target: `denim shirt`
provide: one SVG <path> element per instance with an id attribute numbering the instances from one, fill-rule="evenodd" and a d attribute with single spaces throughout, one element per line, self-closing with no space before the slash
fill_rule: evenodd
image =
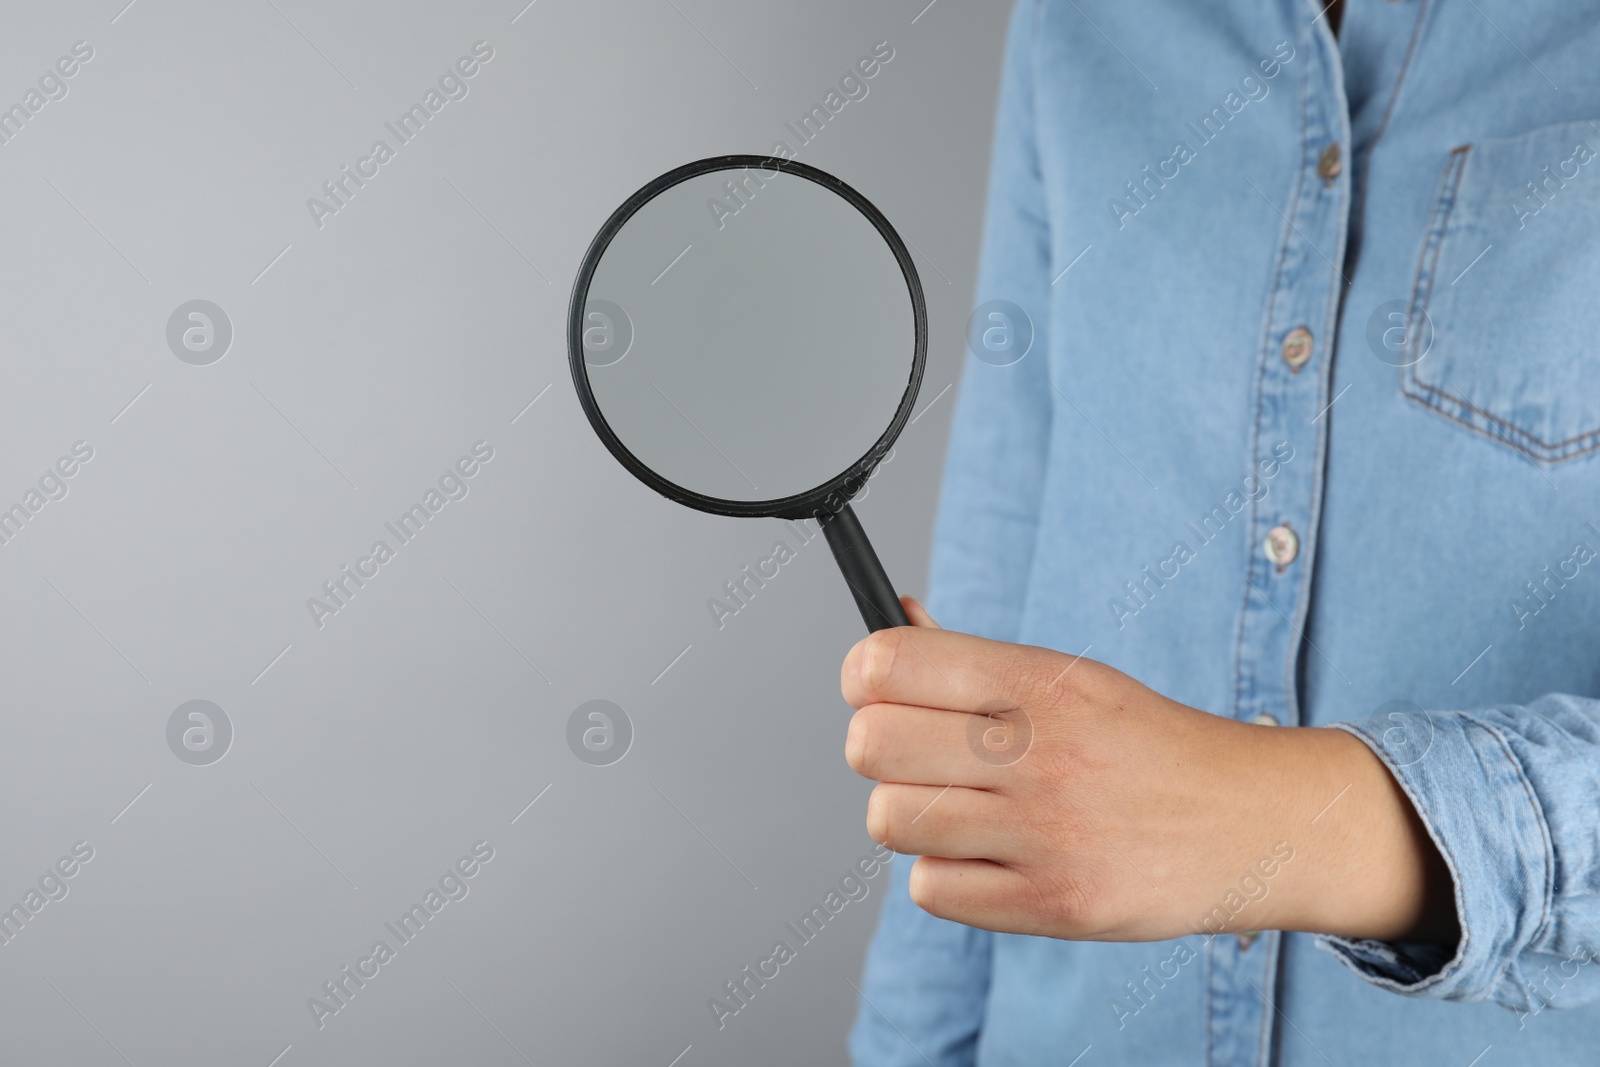
<path id="1" fill-rule="evenodd" d="M 1272 889 L 1264 862 L 1183 941 L 1110 945 L 987 933 L 930 917 L 909 901 L 902 858 L 867 963 L 851 1050 L 858 1064 L 1543 1065 L 1600 1063 L 1600 354 L 1600 7 L 1561 0 L 1348 0 L 1337 40 L 1316 0 L 1018 0 L 1007 42 L 975 315 L 953 427 L 933 553 L 930 608 L 944 626 L 1102 659 L 1174 700 L 1243 721 L 1346 729 L 1369 745 L 1401 783 L 1450 868 L 1461 935 L 1453 949 L 1249 931 L 1249 904 Z"/>

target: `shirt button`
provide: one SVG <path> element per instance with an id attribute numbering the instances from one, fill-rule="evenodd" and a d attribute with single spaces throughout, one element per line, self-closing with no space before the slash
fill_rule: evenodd
<path id="1" fill-rule="evenodd" d="M 1264 543 L 1264 550 L 1267 557 L 1281 571 L 1296 559 L 1299 549 L 1299 538 L 1286 522 L 1275 527 L 1267 534 Z"/>
<path id="2" fill-rule="evenodd" d="M 1313 334 L 1302 324 L 1293 330 L 1284 339 L 1281 349 L 1282 360 L 1293 370 L 1297 372 L 1310 359 L 1314 345 Z"/>
<path id="3" fill-rule="evenodd" d="M 1276 726 L 1279 724 L 1277 718 L 1270 713 L 1263 712 L 1253 717 L 1252 722 L 1257 725 L 1270 726 Z"/>
<path id="4" fill-rule="evenodd" d="M 1322 153 L 1319 159 L 1317 169 L 1319 174 L 1325 181 L 1330 183 L 1338 177 L 1342 169 L 1340 144 L 1336 141 L 1329 144 Z"/>

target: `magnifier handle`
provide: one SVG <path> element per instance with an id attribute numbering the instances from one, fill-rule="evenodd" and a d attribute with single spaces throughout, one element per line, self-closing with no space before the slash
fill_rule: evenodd
<path id="1" fill-rule="evenodd" d="M 909 626 L 910 622 L 897 595 L 853 509 L 847 503 L 835 516 L 820 520 L 829 545 L 869 630 L 873 632 L 897 626 Z"/>

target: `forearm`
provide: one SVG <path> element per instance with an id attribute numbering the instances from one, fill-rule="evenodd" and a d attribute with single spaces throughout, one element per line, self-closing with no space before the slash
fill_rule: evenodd
<path id="1" fill-rule="evenodd" d="M 1267 770 L 1257 791 L 1259 808 L 1275 828 L 1272 840 L 1287 842 L 1296 856 L 1271 883 L 1257 926 L 1329 934 L 1352 938 L 1454 945 L 1459 936 L 1451 875 L 1412 804 L 1390 772 L 1362 741 L 1340 729 L 1250 727 Z"/>

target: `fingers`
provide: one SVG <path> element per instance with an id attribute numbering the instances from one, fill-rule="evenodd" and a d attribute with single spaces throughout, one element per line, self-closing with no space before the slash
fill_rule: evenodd
<path id="1" fill-rule="evenodd" d="M 1019 905 L 1034 899 L 1038 894 L 1027 876 L 1019 870 L 982 858 L 956 858 L 924 855 L 916 860 L 910 873 L 909 890 L 913 902 L 934 916 L 997 932 L 1024 933 L 1044 933 L 1046 928 L 1029 920 L 1031 908 Z"/>
<path id="2" fill-rule="evenodd" d="M 982 858 L 956 858 L 925 855 L 917 859 L 910 872 L 909 894 L 914 903 L 934 916 L 995 932 L 1050 936 L 1074 940 L 1119 941 L 1155 939 L 1136 932 L 1118 917 L 1126 908 L 1097 902 L 1091 886 L 1073 877 L 1043 878 L 1038 869 L 1023 864 L 1001 863 Z"/>
<path id="3" fill-rule="evenodd" d="M 1011 822 L 1006 816 L 1008 802 L 993 793 L 953 786 L 881 784 L 874 789 L 867 808 L 867 830 L 874 839 L 899 853 L 965 859 L 990 859 L 1006 862 L 1016 859 L 1020 850 L 1012 839 Z"/>
<path id="4" fill-rule="evenodd" d="M 1070 659 L 1044 649 L 992 641 L 954 631 L 916 627 L 899 627 L 875 632 L 854 646 L 845 659 L 841 672 L 841 690 L 847 702 L 858 708 L 877 701 L 960 711 L 988 711 L 1025 691 L 1035 676 L 1045 676 L 1052 659 Z"/>
<path id="5" fill-rule="evenodd" d="M 900 601 L 913 626 L 923 628 L 942 629 L 919 601 L 912 597 L 902 596 Z"/>
<path id="6" fill-rule="evenodd" d="M 970 715 L 935 709 L 875 703 L 859 710 L 852 718 L 846 740 L 845 753 L 848 764 L 862 776 L 885 782 L 941 786 L 951 784 L 971 788 L 994 788 L 1004 783 L 1003 767 L 978 755 L 983 751 L 983 728 L 988 722 Z"/>

